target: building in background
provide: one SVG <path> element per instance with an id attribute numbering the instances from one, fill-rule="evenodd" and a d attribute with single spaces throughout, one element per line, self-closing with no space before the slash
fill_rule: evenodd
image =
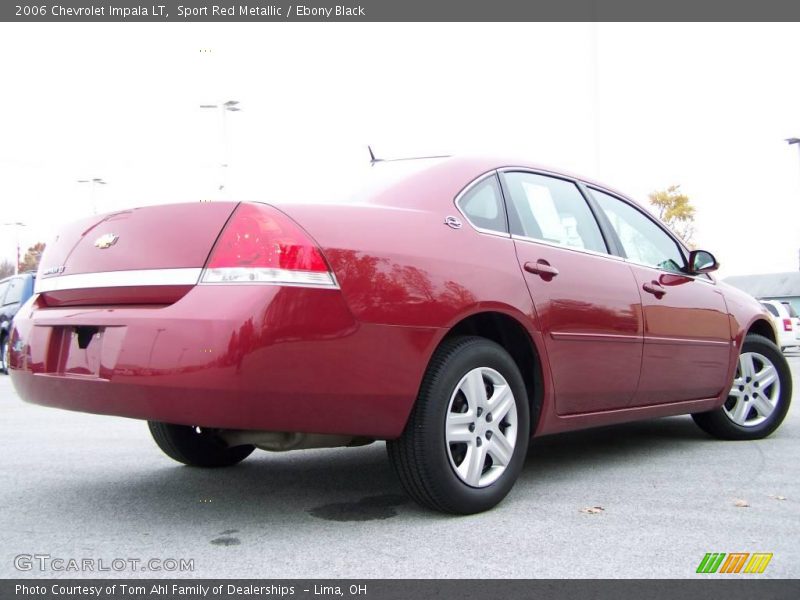
<path id="1" fill-rule="evenodd" d="M 794 272 L 737 276 L 726 277 L 725 282 L 746 292 L 760 300 L 767 299 L 788 302 L 800 313 L 800 271 Z"/>

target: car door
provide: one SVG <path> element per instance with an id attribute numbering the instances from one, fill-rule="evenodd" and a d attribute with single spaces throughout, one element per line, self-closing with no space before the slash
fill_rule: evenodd
<path id="1" fill-rule="evenodd" d="M 730 382 L 726 380 L 732 348 L 732 340 L 728 312 L 722 293 L 709 276 L 689 276 L 685 273 L 686 261 L 685 253 L 673 236 L 651 217 L 630 202 L 592 187 L 590 192 L 602 212 L 636 279 L 644 316 L 644 341 L 641 377 L 633 406 L 647 405 L 707 398 L 719 395 Z"/>
<path id="2" fill-rule="evenodd" d="M 637 387 L 642 355 L 642 325 L 641 302 L 632 273 L 625 261 L 608 253 L 607 246 L 592 210 L 576 184 L 569 180 L 522 170 L 502 170 L 501 178 L 509 216 L 509 223 L 519 262 L 539 318 L 553 383 L 556 409 L 559 414 L 577 414 L 625 407 L 632 401 Z"/>

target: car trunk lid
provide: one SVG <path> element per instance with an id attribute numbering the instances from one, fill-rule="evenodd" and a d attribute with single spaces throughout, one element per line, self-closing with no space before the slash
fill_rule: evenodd
<path id="1" fill-rule="evenodd" d="M 234 201 L 233 202 L 191 203 L 151 206 L 94 216 L 63 227 L 54 241 L 47 245 L 41 261 L 36 289 L 47 306 L 125 304 L 168 304 L 177 300 L 196 284 L 215 242 L 237 205 Z"/>

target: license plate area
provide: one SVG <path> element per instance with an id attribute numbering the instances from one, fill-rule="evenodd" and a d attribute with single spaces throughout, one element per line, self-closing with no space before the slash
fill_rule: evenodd
<path id="1" fill-rule="evenodd" d="M 50 348 L 46 371 L 52 374 L 96 378 L 101 377 L 102 350 L 105 333 L 105 327 L 89 326 L 61 326 L 52 328 Z"/>

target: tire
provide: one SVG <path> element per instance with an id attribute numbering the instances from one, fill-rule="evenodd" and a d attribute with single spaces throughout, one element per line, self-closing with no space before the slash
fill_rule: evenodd
<path id="1" fill-rule="evenodd" d="M 148 421 L 149 428 L 155 442 L 165 454 L 176 461 L 190 466 L 210 468 L 233 466 L 249 456 L 256 447 L 249 445 L 229 447 L 216 437 L 211 430 L 203 430 L 195 427 Z"/>
<path id="2" fill-rule="evenodd" d="M 9 374 L 9 348 L 7 338 L 7 336 L 3 336 L 0 340 L 0 373 Z"/>
<path id="3" fill-rule="evenodd" d="M 512 488 L 524 464 L 530 435 L 529 404 L 523 379 L 513 359 L 501 346 L 487 339 L 476 337 L 458 337 L 444 342 L 434 355 L 423 378 L 418 397 L 401 438 L 386 442 L 389 459 L 402 485 L 410 497 L 425 507 L 450 514 L 473 514 L 487 510 L 498 504 Z M 501 413 L 499 419 L 492 415 L 491 410 Z"/>
<path id="4" fill-rule="evenodd" d="M 697 425 L 712 436 L 727 440 L 752 440 L 766 438 L 779 427 L 788 412 L 792 395 L 792 378 L 788 363 L 778 347 L 766 337 L 750 333 L 745 339 L 730 394 L 722 407 L 712 411 L 691 415 Z"/>

